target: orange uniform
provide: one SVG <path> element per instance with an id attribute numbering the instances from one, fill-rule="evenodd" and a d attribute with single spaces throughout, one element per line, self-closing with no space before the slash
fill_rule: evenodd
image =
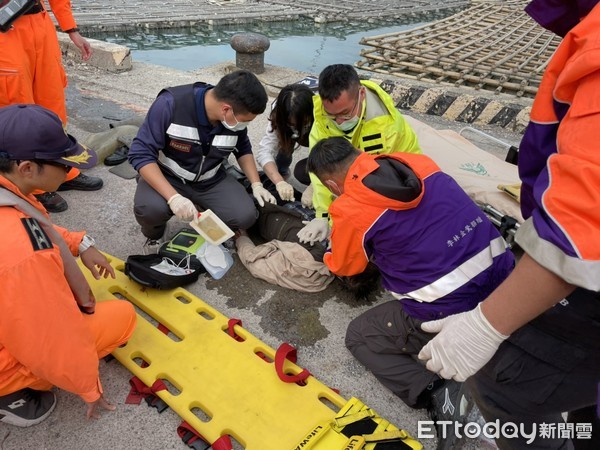
<path id="1" fill-rule="evenodd" d="M 523 215 L 528 220 L 522 225 L 516 238 L 519 245 L 539 263 L 573 285 L 596 291 L 600 289 L 600 154 L 598 142 L 598 125 L 600 121 L 600 98 L 598 91 L 600 84 L 600 3 L 567 34 L 549 63 L 532 107 L 530 123 L 521 142 L 519 158 L 519 170 L 522 181 L 521 204 Z"/>
<path id="2" fill-rule="evenodd" d="M 0 397 L 27 387 L 39 390 L 49 389 L 53 385 L 78 395 L 86 402 L 96 401 L 102 392 L 98 371 L 98 360 L 128 340 L 135 328 L 136 316 L 132 305 L 125 301 L 115 300 L 98 303 L 94 315 L 87 315 L 80 312 L 65 276 L 63 263 L 58 247 L 36 249 L 30 227 L 25 226 L 29 217 L 14 207 L 0 207 L 0 289 Z M 85 232 L 74 232 L 55 226 L 75 256 Z M 0 175 L 0 188 L 5 188 L 31 203 L 46 214 L 41 204 L 31 195 L 26 197 L 7 179 Z"/>
<path id="3" fill-rule="evenodd" d="M 41 12 L 21 16 L 13 24 L 12 29 L 5 33 L 0 33 L 0 107 L 18 103 L 34 103 L 45 107 L 56 113 L 61 119 L 63 123 L 67 124 L 67 117 L 64 91 L 67 85 L 67 79 L 62 63 L 62 57 L 54 25 L 48 12 L 45 10 Z M 62 30 L 68 30 L 77 26 L 73 17 L 70 0 L 48 0 L 54 14 Z M 66 181 L 70 181 L 79 175 L 80 171 L 75 169 L 70 171 Z"/>

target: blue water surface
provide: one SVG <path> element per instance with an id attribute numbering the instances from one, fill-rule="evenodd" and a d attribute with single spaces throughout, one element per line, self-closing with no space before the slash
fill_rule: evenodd
<path id="1" fill-rule="evenodd" d="M 235 52 L 230 45 L 231 36 L 241 32 L 255 32 L 267 36 L 270 41 L 270 47 L 264 57 L 265 64 L 286 67 L 308 73 L 317 74 L 329 64 L 338 63 L 353 64 L 361 59 L 360 51 L 371 47 L 359 44 L 360 39 L 411 29 L 439 18 L 433 16 L 429 18 L 408 19 L 396 24 L 367 23 L 359 24 L 339 23 L 317 24 L 309 20 L 302 20 L 294 22 L 269 22 L 265 23 L 215 27 L 206 26 L 189 29 L 149 30 L 134 30 L 123 33 L 106 33 L 89 36 L 94 38 L 129 46 L 134 60 L 165 66 L 181 70 L 191 70 L 229 61 L 235 61 Z"/>

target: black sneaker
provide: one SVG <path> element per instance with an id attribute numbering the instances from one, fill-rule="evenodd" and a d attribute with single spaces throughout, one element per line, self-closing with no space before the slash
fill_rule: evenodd
<path id="1" fill-rule="evenodd" d="M 27 427 L 38 424 L 47 418 L 56 406 L 56 399 L 55 394 L 51 391 L 38 391 L 26 388 L 10 394 L 0 397 L 0 422 L 21 427 Z"/>
<path id="2" fill-rule="evenodd" d="M 473 402 L 465 383 L 460 383 L 453 380 L 445 380 L 443 383 L 432 391 L 430 397 L 430 403 L 427 409 L 430 417 L 435 423 L 438 440 L 437 450 L 449 450 L 454 449 L 459 440 L 455 432 L 455 422 L 465 424 L 467 420 L 469 413 L 473 406 Z M 446 425 L 438 425 L 438 421 L 449 421 L 453 423 Z"/>
<path id="3" fill-rule="evenodd" d="M 81 173 L 78 176 L 71 180 L 63 183 L 59 186 L 58 191 L 76 190 L 87 191 L 95 191 L 101 189 L 103 185 L 103 181 L 101 178 L 88 176 Z"/>
<path id="4" fill-rule="evenodd" d="M 34 195 L 38 201 L 40 201 L 47 211 L 51 213 L 57 213 L 65 211 L 68 209 L 68 204 L 64 198 L 55 192 L 44 192 L 46 193 Z"/>
<path id="5" fill-rule="evenodd" d="M 127 161 L 129 149 L 128 147 L 123 145 L 117 149 L 112 154 L 105 158 L 104 164 L 108 166 L 115 166 Z"/>

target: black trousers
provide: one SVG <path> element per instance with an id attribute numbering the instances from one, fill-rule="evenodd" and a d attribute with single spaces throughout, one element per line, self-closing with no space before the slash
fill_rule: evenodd
<path id="1" fill-rule="evenodd" d="M 233 230 L 251 228 L 258 216 L 258 211 L 255 206 L 253 199 L 245 190 L 243 186 L 228 174 L 220 181 L 209 188 L 200 191 L 195 183 L 184 182 L 178 178 L 165 173 L 165 176 L 178 193 L 192 201 L 195 205 L 203 210 L 210 209 Z M 141 226 L 141 230 L 145 237 L 152 239 L 160 239 L 163 235 L 168 221 L 173 215 L 165 199 L 140 177 L 134 197 L 134 212 L 136 220 Z"/>
<path id="2" fill-rule="evenodd" d="M 598 385 L 600 378 L 600 294 L 578 289 L 566 299 L 514 333 L 508 340 L 503 343 L 488 364 L 467 381 L 470 390 L 485 419 L 490 423 L 498 420 L 500 424 L 511 422 L 524 427 L 529 434 L 533 426 L 537 428 L 537 438 L 528 445 L 525 438 L 505 438 L 501 432 L 496 442 L 500 449 L 600 449 L 600 424 L 596 410 L 598 399 Z M 544 437 L 540 437 L 540 425 L 549 431 Z M 567 426 L 561 415 L 568 412 Z M 543 423 L 550 425 L 554 431 L 547 427 Z"/>
<path id="3" fill-rule="evenodd" d="M 421 349 L 434 335 L 422 331 L 420 327 L 422 321 L 409 316 L 402 307 L 400 301 L 394 300 L 377 306 L 365 312 L 353 320 L 348 327 L 345 340 L 346 346 L 357 360 L 361 362 L 380 382 L 411 407 L 425 407 L 418 404 L 418 397 L 429 384 L 440 379 L 437 375 L 430 371 L 416 358 Z"/>

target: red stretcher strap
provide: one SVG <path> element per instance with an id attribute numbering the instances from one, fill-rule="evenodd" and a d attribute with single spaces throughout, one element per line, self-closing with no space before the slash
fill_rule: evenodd
<path id="1" fill-rule="evenodd" d="M 296 364 L 297 359 L 297 350 L 288 343 L 282 343 L 276 352 L 275 359 L 275 369 L 280 380 L 287 383 L 296 383 L 304 381 L 310 376 L 310 372 L 306 369 L 304 369 L 299 373 L 295 375 L 291 375 L 287 374 L 282 370 L 286 359 Z"/>
<path id="2" fill-rule="evenodd" d="M 131 390 L 127 397 L 125 401 L 126 404 L 140 404 L 141 400 L 149 396 L 154 396 L 156 392 L 167 389 L 166 386 L 162 380 L 156 380 L 150 388 L 142 382 L 138 377 L 135 376 L 130 379 Z"/>
<path id="3" fill-rule="evenodd" d="M 234 329 L 235 325 L 240 325 L 238 326 L 242 327 L 242 321 L 239 319 L 230 318 L 228 322 L 228 332 L 229 336 L 236 340 L 240 342 L 245 340 L 235 333 Z"/>
<path id="4" fill-rule="evenodd" d="M 230 437 L 227 435 L 222 436 L 210 445 L 206 443 L 205 438 L 201 435 L 190 425 L 185 420 L 177 427 L 177 434 L 188 447 L 196 449 L 227 450 L 233 450 L 233 446 Z"/>

